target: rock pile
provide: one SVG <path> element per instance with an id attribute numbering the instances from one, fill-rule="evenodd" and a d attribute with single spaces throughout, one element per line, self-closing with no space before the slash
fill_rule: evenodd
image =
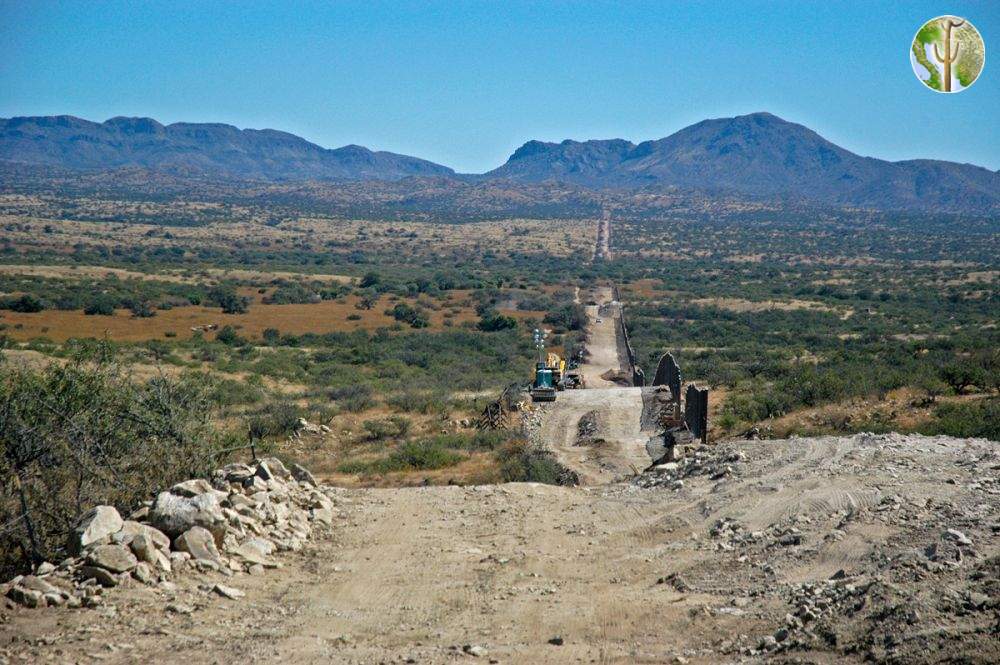
<path id="1" fill-rule="evenodd" d="M 645 488 L 665 487 L 674 490 L 683 488 L 685 479 L 697 476 L 707 476 L 711 480 L 720 480 L 729 476 L 739 475 L 739 463 L 746 459 L 741 451 L 725 451 L 707 446 L 698 446 L 690 454 L 682 456 L 676 461 L 655 465 L 633 479 L 633 484 Z"/>
<path id="2" fill-rule="evenodd" d="M 318 436 L 330 433 L 332 431 L 329 426 L 322 424 L 317 425 L 309 422 L 301 416 L 297 421 L 292 436 L 297 438 L 303 434 Z"/>
<path id="3" fill-rule="evenodd" d="M 214 472 L 211 480 L 195 479 L 175 484 L 124 520 L 113 506 L 99 505 L 82 516 L 72 534 L 69 549 L 73 555 L 57 565 L 42 562 L 33 575 L 18 576 L 4 585 L 7 598 L 27 607 L 61 606 L 74 607 L 98 607 L 102 602 L 102 591 L 131 579 L 149 585 L 171 585 L 170 579 L 190 570 L 231 576 L 237 573 L 262 574 L 266 568 L 280 567 L 273 553 L 300 550 L 312 533 L 313 524 L 330 525 L 334 517 L 334 489 L 319 487 L 309 471 L 294 463 L 289 470 L 277 458 L 267 458 L 254 465 L 230 464 Z M 216 592 L 231 599 L 242 595 L 238 590 L 219 584 Z"/>
<path id="4" fill-rule="evenodd" d="M 795 611 L 786 615 L 783 625 L 772 635 L 766 636 L 757 647 L 760 651 L 771 652 L 804 647 L 821 640 L 836 643 L 836 636 L 830 632 L 831 628 L 821 624 L 821 619 L 837 614 L 854 612 L 864 607 L 866 595 L 873 583 L 869 580 L 847 577 L 841 570 L 830 579 L 819 582 L 795 584 L 788 589 L 790 603 Z"/>

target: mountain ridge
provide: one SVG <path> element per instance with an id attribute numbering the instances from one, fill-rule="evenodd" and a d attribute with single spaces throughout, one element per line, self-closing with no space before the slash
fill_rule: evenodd
<path id="1" fill-rule="evenodd" d="M 383 151 L 375 151 L 353 144 L 333 149 L 324 148 L 293 134 L 273 129 L 242 129 L 223 123 L 196 123 L 180 122 L 164 125 L 151 118 L 117 116 L 100 123 L 66 115 L 0 119 L 0 158 L 39 165 L 98 170 L 134 166 L 165 170 L 198 171 L 209 174 L 268 180 L 333 179 L 395 179 L 417 175 L 455 175 L 452 169 L 419 158 Z"/>
<path id="2" fill-rule="evenodd" d="M 100 124 L 67 115 L 0 119 L 0 160 L 76 169 L 106 169 L 140 167 L 169 172 L 270 181 L 345 180 L 397 180 L 413 177 L 438 177 L 460 181 L 504 180 L 513 183 L 562 183 L 594 189 L 691 189 L 729 193 L 756 198 L 792 197 L 823 204 L 932 211 L 988 213 L 1000 210 L 1000 173 L 976 165 L 929 159 L 890 161 L 858 155 L 829 141 L 811 129 L 764 111 L 732 117 L 703 120 L 662 138 L 635 143 L 621 138 L 552 142 L 529 140 L 515 150 L 504 164 L 483 174 L 463 174 L 426 160 L 351 144 L 327 150 L 294 134 L 272 129 L 242 129 L 223 123 L 160 123 L 154 119 L 117 116 Z"/>
<path id="3" fill-rule="evenodd" d="M 857 155 L 827 140 L 809 128 L 763 112 L 729 118 L 707 119 L 682 129 L 669 136 L 636 144 L 619 140 L 549 143 L 534 141 L 516 150 L 505 164 L 486 175 L 520 181 L 536 182 L 553 177 L 584 186 L 642 187 L 654 184 L 685 188 L 717 189 L 755 196 L 798 196 L 824 203 L 861 205 L 890 208 L 993 209 L 1000 207 L 1000 173 L 979 166 L 938 160 L 914 159 L 895 162 Z M 614 145 L 618 159 L 607 160 Z"/>

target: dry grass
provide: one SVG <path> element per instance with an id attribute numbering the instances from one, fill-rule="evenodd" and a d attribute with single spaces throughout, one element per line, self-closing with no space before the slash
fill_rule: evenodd
<path id="1" fill-rule="evenodd" d="M 159 311 L 151 318 L 135 318 L 126 310 L 117 310 L 113 316 L 87 316 L 80 310 L 67 311 L 51 310 L 35 313 L 0 312 L 0 325 L 7 326 L 2 332 L 18 342 L 43 337 L 59 342 L 72 338 L 107 338 L 113 341 L 136 342 L 164 338 L 168 335 L 179 340 L 191 338 L 195 333 L 192 328 L 214 324 L 220 327 L 232 325 L 241 335 L 255 339 L 260 338 L 266 329 L 273 328 L 288 334 L 322 333 L 369 330 L 397 325 L 397 321 L 383 313 L 397 302 L 416 304 L 418 300 L 401 298 L 397 301 L 384 295 L 371 310 L 357 309 L 359 297 L 351 295 L 338 300 L 309 304 L 265 304 L 255 301 L 246 314 L 224 314 L 219 309 L 200 306 L 185 306 Z M 446 330 L 446 314 L 454 327 L 477 321 L 478 317 L 466 301 L 464 292 L 455 292 L 436 310 L 427 309 L 430 322 L 428 330 L 437 331 Z M 501 310 L 505 314 L 520 319 L 544 317 L 544 312 Z M 256 289 L 240 289 L 243 293 L 257 297 Z M 361 317 L 349 321 L 348 316 Z M 211 338 L 215 333 L 205 333 Z"/>
<path id="2" fill-rule="evenodd" d="M 778 310 L 789 311 L 806 309 L 817 311 L 837 311 L 822 303 L 802 300 L 776 301 L 771 300 L 763 301 L 752 301 L 736 298 L 702 298 L 691 300 L 693 304 L 714 306 L 723 309 L 736 312 L 758 312 L 768 310 Z"/>

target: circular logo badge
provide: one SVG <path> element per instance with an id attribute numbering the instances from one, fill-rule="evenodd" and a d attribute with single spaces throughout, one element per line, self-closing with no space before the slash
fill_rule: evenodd
<path id="1" fill-rule="evenodd" d="M 985 62 L 985 46 L 979 31 L 967 20 L 958 16 L 944 15 L 927 21 L 917 32 L 912 43 L 910 54 L 911 65 L 916 76 L 925 85 L 933 90 L 944 93 L 960 92 L 973 84 L 981 73 Z"/>

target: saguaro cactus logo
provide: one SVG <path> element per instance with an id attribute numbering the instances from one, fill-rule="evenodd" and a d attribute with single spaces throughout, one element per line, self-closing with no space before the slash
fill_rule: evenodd
<path id="1" fill-rule="evenodd" d="M 972 85 L 982 71 L 985 60 L 985 47 L 981 35 L 969 21 L 958 16 L 946 15 L 929 20 L 919 29 L 912 43 L 910 54 L 912 68 L 918 79 L 931 89 L 946 93 L 958 92 Z"/>

